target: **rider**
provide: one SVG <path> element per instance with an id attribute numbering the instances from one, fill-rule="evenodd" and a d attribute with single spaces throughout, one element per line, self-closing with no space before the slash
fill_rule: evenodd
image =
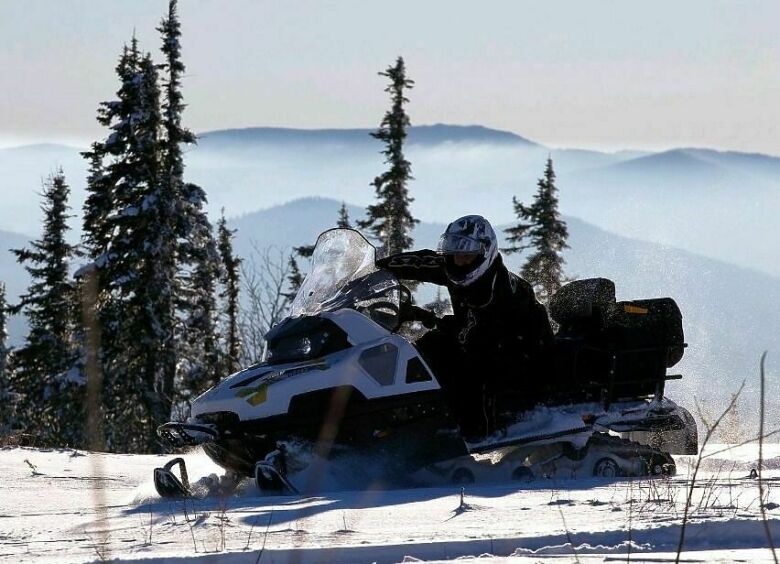
<path id="1" fill-rule="evenodd" d="M 378 266 L 388 269 L 399 278 L 443 285 L 449 290 L 454 314 L 439 320 L 436 329 L 430 331 L 417 341 L 416 345 L 440 382 L 466 436 L 482 436 L 495 429 L 496 400 L 508 389 L 521 389 L 533 396 L 537 381 L 535 373 L 552 339 L 552 331 L 546 310 L 537 300 L 530 284 L 507 269 L 498 250 L 495 232 L 489 222 L 480 215 L 468 215 L 453 221 L 441 237 L 436 251 L 424 250 L 396 254 L 377 261 Z"/>

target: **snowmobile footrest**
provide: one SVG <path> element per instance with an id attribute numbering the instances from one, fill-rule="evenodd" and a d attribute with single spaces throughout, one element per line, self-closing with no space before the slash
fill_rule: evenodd
<path id="1" fill-rule="evenodd" d="M 255 469 L 255 481 L 258 488 L 263 492 L 283 494 L 298 494 L 299 492 L 286 477 L 282 475 L 276 467 L 272 463 L 265 461 L 256 462 Z"/>
<path id="2" fill-rule="evenodd" d="M 185 463 L 182 458 L 175 458 L 170 461 L 163 467 L 154 469 L 154 483 L 157 493 L 164 498 L 174 498 L 189 497 L 191 494 L 189 481 Z M 181 478 L 177 477 L 171 469 L 175 466 L 179 466 L 179 471 Z"/>

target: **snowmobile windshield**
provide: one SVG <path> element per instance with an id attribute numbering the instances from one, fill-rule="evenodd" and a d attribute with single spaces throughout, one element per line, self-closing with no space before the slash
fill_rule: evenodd
<path id="1" fill-rule="evenodd" d="M 303 282 L 291 306 L 290 317 L 311 316 L 323 312 L 347 308 L 358 310 L 390 330 L 397 327 L 401 293 L 399 281 L 389 272 L 377 269 L 375 262 L 375 249 L 359 232 L 349 229 L 332 229 L 320 234 L 311 259 L 312 269 Z"/>

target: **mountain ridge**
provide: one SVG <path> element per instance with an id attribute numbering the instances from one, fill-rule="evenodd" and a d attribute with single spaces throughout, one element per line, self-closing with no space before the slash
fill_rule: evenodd
<path id="1" fill-rule="evenodd" d="M 475 209 L 498 224 L 514 220 L 512 200 L 531 201 L 548 156 L 553 158 L 562 213 L 582 218 L 613 233 L 666 244 L 780 276 L 780 264 L 775 259 L 780 227 L 774 216 L 780 204 L 780 158 L 752 153 L 687 148 L 647 154 L 629 151 L 608 153 L 533 145 L 513 133 L 476 126 L 455 126 L 436 124 L 411 130 L 422 142 L 409 142 L 405 156 L 411 162 L 414 179 L 409 186 L 413 213 L 418 218 L 435 221 L 472 213 Z M 198 145 L 186 151 L 186 180 L 202 186 L 209 195 L 208 213 L 215 218 L 223 208 L 229 217 L 244 211 L 278 205 L 297 198 L 320 194 L 366 206 L 374 200 L 371 182 L 386 166 L 379 141 L 370 137 L 370 129 L 337 130 L 252 129 L 206 132 Z M 0 176 L 6 204 L 0 210 L 0 228 L 26 233 L 38 233 L 40 179 L 61 165 L 71 187 L 71 209 L 78 215 L 86 196 L 87 164 L 75 149 L 48 146 L 29 150 L 0 150 Z M 79 226 L 74 221 L 72 237 L 79 237 Z M 724 238 L 724 226 L 732 227 Z"/>
<path id="2" fill-rule="evenodd" d="M 780 155 L 750 151 L 742 151 L 707 147 L 683 146 L 656 151 L 652 150 L 624 149 L 610 151 L 569 146 L 548 146 L 511 131 L 489 127 L 477 124 L 456 124 L 436 123 L 410 126 L 410 143 L 414 143 L 414 133 L 421 135 L 427 144 L 435 140 L 448 141 L 469 141 L 493 142 L 503 140 L 513 143 L 536 147 L 565 155 L 578 153 L 608 156 L 629 156 L 629 161 L 655 156 L 671 155 L 677 153 L 687 153 L 702 156 L 734 158 L 747 158 L 780 164 Z M 231 136 L 242 137 L 244 141 L 249 140 L 254 136 L 261 137 L 268 135 L 267 139 L 301 136 L 309 137 L 313 140 L 327 141 L 329 136 L 337 136 L 341 134 L 364 140 L 371 140 L 370 135 L 376 129 L 368 128 L 311 128 L 268 126 L 246 126 L 202 131 L 197 134 L 198 140 L 216 140 Z M 0 153 L 35 150 L 65 150 L 75 152 L 86 150 L 86 148 L 66 143 L 48 142 L 26 143 L 0 148 Z"/>
<path id="3" fill-rule="evenodd" d="M 356 143 L 361 144 L 372 140 L 371 134 L 376 129 L 360 128 L 296 128 L 259 126 L 206 131 L 198 134 L 198 140 L 210 143 L 224 143 L 230 141 L 261 143 L 304 143 L 327 142 Z M 491 128 L 479 125 L 459 125 L 436 123 L 438 124 L 412 126 L 408 128 L 408 143 L 413 144 L 422 144 L 427 145 L 450 142 L 463 142 L 513 144 L 528 146 L 542 146 L 513 132 Z"/>

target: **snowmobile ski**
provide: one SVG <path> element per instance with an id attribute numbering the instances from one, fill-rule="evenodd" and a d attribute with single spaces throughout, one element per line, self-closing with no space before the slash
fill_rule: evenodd
<path id="1" fill-rule="evenodd" d="M 174 498 L 191 497 L 191 493 L 189 481 L 185 463 L 183 459 L 179 457 L 171 460 L 161 468 L 154 469 L 154 483 L 157 493 L 164 498 Z M 174 466 L 178 466 L 181 478 L 177 477 L 172 471 Z"/>
<path id="2" fill-rule="evenodd" d="M 256 463 L 255 468 L 255 483 L 260 490 L 266 493 L 295 495 L 299 493 L 298 489 L 275 467 L 273 463 L 266 461 L 261 461 Z"/>

